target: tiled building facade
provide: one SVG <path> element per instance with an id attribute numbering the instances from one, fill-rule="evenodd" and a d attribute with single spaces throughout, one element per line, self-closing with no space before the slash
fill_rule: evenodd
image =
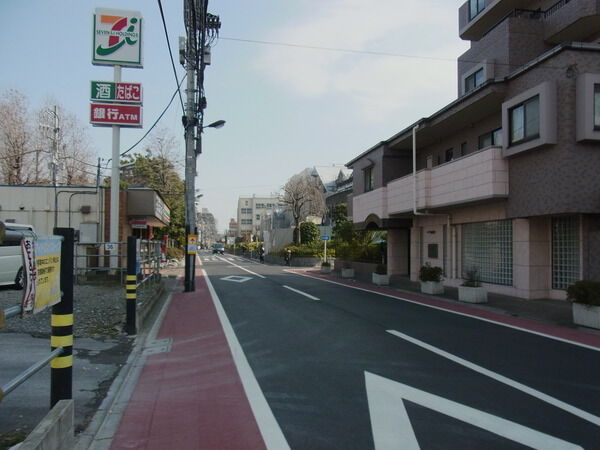
<path id="1" fill-rule="evenodd" d="M 426 119 L 422 119 L 347 163 L 353 170 L 353 218 L 356 227 L 388 229 L 388 273 L 417 279 L 418 268 L 426 262 L 443 267 L 447 285 L 459 285 L 469 269 L 475 267 L 488 290 L 526 298 L 565 298 L 565 288 L 576 279 L 600 279 L 600 153 L 600 3 L 587 0 L 537 1 L 529 0 L 468 0 L 459 10 L 459 36 L 471 41 L 471 48 L 458 58 L 458 99 Z"/>

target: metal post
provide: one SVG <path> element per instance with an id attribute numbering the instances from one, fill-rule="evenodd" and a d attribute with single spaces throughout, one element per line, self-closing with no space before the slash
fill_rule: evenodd
<path id="1" fill-rule="evenodd" d="M 112 125 L 112 159 L 111 182 L 110 213 L 110 230 L 109 241 L 112 243 L 119 243 L 119 215 L 120 171 L 120 125 Z M 115 244 L 110 252 L 110 268 L 113 270 L 119 267 L 119 246 Z M 114 83 L 121 82 L 121 66 L 114 65 Z"/>
<path id="2" fill-rule="evenodd" d="M 129 236 L 127 242 L 127 264 L 126 287 L 126 332 L 130 335 L 135 335 L 137 331 L 136 326 L 137 286 L 137 245 L 138 239 L 133 236 Z"/>
<path id="3" fill-rule="evenodd" d="M 54 110 L 53 112 L 54 116 L 53 139 L 52 160 L 51 164 L 52 168 L 52 181 L 54 189 L 54 227 L 58 227 L 58 204 L 57 181 L 58 157 L 58 141 L 59 125 L 59 121 L 57 113 L 57 106 L 54 106 Z"/>
<path id="4" fill-rule="evenodd" d="M 52 333 L 51 338 L 51 345 L 52 351 L 63 346 L 63 353 L 51 361 L 51 408 L 60 400 L 72 399 L 72 377 L 73 355 L 73 305 L 74 233 L 73 228 L 54 228 L 54 234 L 63 237 L 61 248 L 60 281 L 62 296 L 61 301 L 52 307 L 51 322 Z"/>

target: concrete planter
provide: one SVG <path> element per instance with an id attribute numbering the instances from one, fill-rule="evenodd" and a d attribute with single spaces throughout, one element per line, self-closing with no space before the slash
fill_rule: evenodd
<path id="1" fill-rule="evenodd" d="M 600 306 L 597 306 L 573 302 L 572 306 L 573 316 L 573 320 L 575 324 L 584 326 L 592 328 L 600 329 Z"/>
<path id="2" fill-rule="evenodd" d="M 487 291 L 485 287 L 458 286 L 458 295 L 459 301 L 471 303 L 487 303 Z"/>
<path id="3" fill-rule="evenodd" d="M 341 274 L 342 278 L 354 278 L 355 276 L 354 269 L 352 268 L 342 268 L 341 270 Z"/>
<path id="4" fill-rule="evenodd" d="M 421 292 L 423 293 L 435 295 L 444 293 L 444 287 L 442 282 L 428 281 L 424 281 L 426 282 L 421 281 Z"/>
<path id="5" fill-rule="evenodd" d="M 380 286 L 385 286 L 389 285 L 389 276 L 386 274 L 384 274 L 372 273 L 372 282 L 377 285 Z"/>

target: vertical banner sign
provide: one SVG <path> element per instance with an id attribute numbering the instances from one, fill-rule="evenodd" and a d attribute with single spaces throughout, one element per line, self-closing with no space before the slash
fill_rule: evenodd
<path id="1" fill-rule="evenodd" d="M 102 8 L 96 8 L 94 16 L 92 65 L 115 65 L 141 68 L 143 64 L 142 59 L 142 18 L 140 12 Z"/>
<path id="2" fill-rule="evenodd" d="M 193 255 L 197 254 L 197 241 L 198 235 L 194 234 L 188 234 L 187 253 L 189 255 Z"/>
<path id="3" fill-rule="evenodd" d="M 23 302 L 23 314 L 37 313 L 61 301 L 60 273 L 61 251 L 61 239 L 47 237 L 49 238 L 27 238 L 22 240 L 22 247 L 24 252 L 25 264 L 25 276 L 26 284 Z"/>

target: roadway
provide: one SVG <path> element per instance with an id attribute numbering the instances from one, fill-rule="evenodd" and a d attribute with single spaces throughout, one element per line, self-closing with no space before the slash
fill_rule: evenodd
<path id="1" fill-rule="evenodd" d="M 203 254 L 201 266 L 235 336 L 227 336 L 239 344 L 250 369 L 239 371 L 244 383 L 257 383 L 260 392 L 246 390 L 253 406 L 265 400 L 274 419 L 261 418 L 265 408 L 255 412 L 260 427 L 278 427 L 291 449 L 441 448 L 597 448 L 600 441 L 600 358 L 599 349 L 423 304 L 402 297 L 400 292 L 394 297 L 313 277 L 305 271 L 291 271 L 281 267 L 257 264 L 236 257 Z M 267 447 L 276 449 L 277 441 L 268 442 Z"/>

